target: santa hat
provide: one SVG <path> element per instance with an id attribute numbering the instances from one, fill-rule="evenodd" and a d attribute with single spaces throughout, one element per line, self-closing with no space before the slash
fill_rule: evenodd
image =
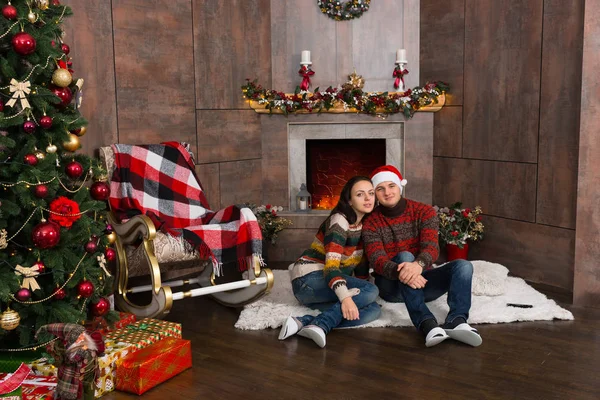
<path id="1" fill-rule="evenodd" d="M 372 183 L 375 188 L 380 184 L 384 182 L 389 181 L 393 182 L 399 186 L 402 194 L 402 188 L 407 184 L 407 180 L 403 179 L 402 175 L 397 168 L 391 165 L 385 165 L 374 170 L 371 174 L 371 179 Z"/>

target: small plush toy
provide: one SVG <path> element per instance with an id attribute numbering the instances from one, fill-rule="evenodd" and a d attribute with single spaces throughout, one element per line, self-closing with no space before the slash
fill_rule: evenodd
<path id="1" fill-rule="evenodd" d="M 54 365 L 58 367 L 58 380 L 55 399 L 94 399 L 94 386 L 98 368 L 97 357 L 102 355 L 104 351 L 104 344 L 102 336 L 99 332 L 88 333 L 83 326 L 75 324 L 56 323 L 42 326 L 36 334 L 36 338 L 41 332 L 47 332 L 58 337 L 60 339 L 50 344 L 47 349 L 55 360 Z"/>

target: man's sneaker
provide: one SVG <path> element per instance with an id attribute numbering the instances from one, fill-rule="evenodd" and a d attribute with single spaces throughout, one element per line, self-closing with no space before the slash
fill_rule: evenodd
<path id="1" fill-rule="evenodd" d="M 301 323 L 295 318 L 290 316 L 284 322 L 280 331 L 278 338 L 279 340 L 283 340 L 297 333 L 302 327 Z"/>
<path id="2" fill-rule="evenodd" d="M 448 338 L 449 338 L 449 336 L 445 331 L 445 330 L 439 327 L 434 327 L 436 328 L 431 329 L 426 336 L 425 343 L 426 343 L 426 347 L 432 347 L 442 342 Z"/>
<path id="3" fill-rule="evenodd" d="M 322 328 L 315 325 L 309 325 L 302 328 L 298 333 L 298 335 L 311 339 L 316 343 L 319 347 L 324 348 L 326 344 L 326 335 Z"/>
<path id="4" fill-rule="evenodd" d="M 445 333 L 451 338 L 470 345 L 476 347 L 482 344 L 482 339 L 477 330 L 473 328 L 466 322 L 458 325 L 452 329 L 444 329 Z"/>

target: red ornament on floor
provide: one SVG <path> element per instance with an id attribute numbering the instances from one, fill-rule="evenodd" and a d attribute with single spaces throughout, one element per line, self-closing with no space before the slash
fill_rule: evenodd
<path id="1" fill-rule="evenodd" d="M 447 261 L 452 261 L 458 259 L 464 259 L 466 260 L 468 256 L 468 252 L 469 246 L 466 242 L 461 250 L 457 245 L 450 244 L 446 244 L 447 256 Z"/>

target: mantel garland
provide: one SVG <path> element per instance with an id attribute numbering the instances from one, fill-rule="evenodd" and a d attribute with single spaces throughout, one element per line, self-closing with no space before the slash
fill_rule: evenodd
<path id="1" fill-rule="evenodd" d="M 302 91 L 298 86 L 293 94 L 288 94 L 274 90 L 264 88 L 257 84 L 257 80 L 251 81 L 247 78 L 247 83 L 242 86 L 243 97 L 248 100 L 257 102 L 272 113 L 278 109 L 285 115 L 302 110 L 321 112 L 325 110 L 329 110 L 340 103 L 347 112 L 365 113 L 374 115 L 403 113 L 406 118 L 411 118 L 417 110 L 423 107 L 438 103 L 438 96 L 449 91 L 449 84 L 439 81 L 428 83 L 421 87 L 417 86 L 404 92 L 389 93 L 385 92 L 365 92 L 360 88 L 347 86 L 340 88 L 329 87 L 324 91 L 320 91 L 317 87 L 314 92 Z"/>
<path id="2" fill-rule="evenodd" d="M 345 21 L 360 18 L 369 8 L 371 0 L 354 0 L 343 2 L 336 0 L 317 0 L 317 4 L 323 14 L 327 15 L 328 17 L 337 21 Z"/>

